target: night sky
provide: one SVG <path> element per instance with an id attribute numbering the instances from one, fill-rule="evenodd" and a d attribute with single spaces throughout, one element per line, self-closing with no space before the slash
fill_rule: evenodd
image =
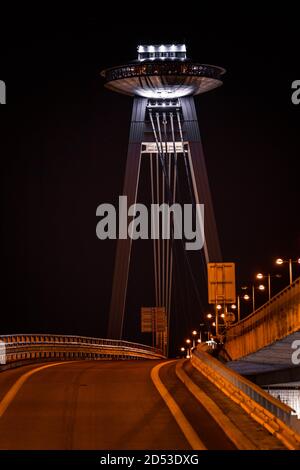
<path id="1" fill-rule="evenodd" d="M 115 249 L 115 241 L 101 241 L 96 238 L 96 207 L 103 202 L 115 203 L 122 192 L 132 99 L 106 90 L 99 74 L 101 69 L 136 59 L 136 46 L 140 43 L 168 43 L 186 41 L 189 56 L 200 62 L 222 66 L 227 70 L 223 87 L 196 98 L 196 104 L 224 260 L 237 262 L 238 285 L 251 284 L 257 271 L 283 273 L 283 279 L 273 281 L 275 291 L 288 283 L 288 269 L 273 266 L 277 256 L 297 258 L 300 254 L 299 194 L 300 107 L 291 103 L 291 82 L 300 78 L 299 55 L 296 30 L 291 27 L 287 34 L 277 27 L 280 23 L 262 19 L 259 24 L 221 31 L 215 26 L 204 31 L 200 24 L 184 21 L 181 28 L 155 26 L 155 22 L 136 26 L 133 19 L 120 27 L 108 26 L 109 18 L 101 16 L 82 17 L 69 15 L 29 22 L 13 19 L 1 33 L 0 79 L 7 83 L 7 105 L 1 107 L 1 176 L 2 180 L 1 307 L 1 334 L 28 332 L 47 332 L 105 337 L 110 299 Z M 151 262 L 152 248 L 137 242 L 133 250 L 125 330 L 125 337 L 134 340 L 146 340 L 139 332 L 139 305 L 151 305 L 153 292 Z M 201 322 L 198 305 L 189 294 L 189 279 L 183 279 L 177 290 L 181 296 L 173 323 L 172 344 L 178 346 L 181 339 Z M 300 267 L 295 266 L 294 276 L 300 275 Z M 257 297 L 259 303 L 265 300 L 265 294 Z"/>

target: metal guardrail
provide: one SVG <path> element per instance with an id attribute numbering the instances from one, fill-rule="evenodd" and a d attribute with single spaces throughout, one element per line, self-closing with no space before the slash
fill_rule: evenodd
<path id="1" fill-rule="evenodd" d="M 34 362 L 40 360 L 61 360 L 88 359 L 92 360 L 105 359 L 163 359 L 164 356 L 160 350 L 142 344 L 119 340 L 113 340 L 79 336 L 63 335 L 21 334 L 0 336 L 2 363 L 0 370 L 5 369 L 17 363 Z"/>
<path id="2" fill-rule="evenodd" d="M 216 377 L 221 377 L 235 387 L 272 414 L 282 421 L 288 426 L 291 426 L 294 416 L 291 414 L 295 411 L 290 407 L 270 395 L 262 389 L 234 371 L 230 369 L 209 354 L 198 350 L 193 350 L 193 356 L 195 356 L 215 373 Z"/>
<path id="3" fill-rule="evenodd" d="M 239 322 L 227 329 L 225 348 L 232 360 L 234 360 L 254 352 L 299 330 L 300 328 L 300 278 L 297 278 L 292 284 L 281 291 L 268 302 Z"/>

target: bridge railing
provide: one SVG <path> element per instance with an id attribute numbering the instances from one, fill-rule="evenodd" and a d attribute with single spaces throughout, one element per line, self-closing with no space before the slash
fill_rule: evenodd
<path id="1" fill-rule="evenodd" d="M 252 353 L 299 330 L 300 326 L 300 278 L 297 278 L 291 285 L 284 289 L 276 295 L 268 302 L 244 319 L 229 328 L 226 334 L 226 342 L 225 349 L 231 359 L 234 360 Z"/>
<path id="2" fill-rule="evenodd" d="M 193 351 L 191 360 L 192 364 L 216 386 L 232 400 L 241 406 L 244 410 L 273 434 L 275 434 L 284 442 L 292 447 L 300 448 L 300 436 L 297 431 L 298 425 L 298 421 L 293 409 L 275 398 L 259 387 L 227 367 L 218 360 L 207 353 L 198 348 Z"/>
<path id="3" fill-rule="evenodd" d="M 24 334 L 16 334 L 10 335 L 0 336 L 1 350 L 1 355 L 0 370 L 8 368 L 20 363 L 34 362 L 41 360 L 65 360 L 88 359 L 94 360 L 103 359 L 162 359 L 164 357 L 161 351 L 150 346 L 119 340 L 112 340 L 81 336 L 62 335 Z"/>

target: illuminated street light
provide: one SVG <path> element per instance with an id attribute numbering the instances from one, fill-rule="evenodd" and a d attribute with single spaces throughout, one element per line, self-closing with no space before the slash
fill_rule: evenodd
<path id="1" fill-rule="evenodd" d="M 298 260 L 293 260 L 291 259 L 285 260 L 281 258 L 277 258 L 275 262 L 276 262 L 277 265 L 281 265 L 285 263 L 288 263 L 289 265 L 289 272 L 290 284 L 292 284 L 293 280 L 293 275 L 292 264 L 295 263 L 300 264 L 300 258 L 296 259 Z"/>
<path id="2" fill-rule="evenodd" d="M 223 313 L 219 316 L 221 316 L 221 318 L 225 318 L 225 314 Z"/>
<path id="3" fill-rule="evenodd" d="M 201 343 L 201 339 L 199 337 L 197 341 L 199 343 Z"/>
<path id="4" fill-rule="evenodd" d="M 247 301 L 250 300 L 250 296 L 248 294 L 244 294 L 243 299 Z"/>
<path id="5" fill-rule="evenodd" d="M 215 321 L 214 323 L 213 321 L 212 326 L 214 326 L 215 328 L 216 324 Z"/>
<path id="6" fill-rule="evenodd" d="M 218 309 L 216 310 L 221 310 L 222 309 L 222 305 L 218 304 L 217 304 L 216 308 Z"/>
<path id="7" fill-rule="evenodd" d="M 180 348 L 181 352 L 184 352 L 186 350 L 184 349 L 186 348 L 182 347 Z"/>
<path id="8" fill-rule="evenodd" d="M 235 304 L 232 304 L 231 307 L 234 311 L 237 307 Z"/>
<path id="9" fill-rule="evenodd" d="M 186 350 L 187 354 L 186 353 L 186 358 L 189 359 L 191 355 L 191 351 L 190 347 L 191 341 L 190 339 L 186 339 L 186 341 L 184 342 L 186 342 L 188 346 Z"/>
<path id="10" fill-rule="evenodd" d="M 261 283 L 258 287 L 258 288 L 260 291 L 264 291 L 265 290 L 265 286 L 262 284 Z"/>
<path id="11" fill-rule="evenodd" d="M 268 281 L 268 292 L 269 302 L 271 298 L 271 278 L 278 278 L 282 276 L 277 274 L 272 276 L 268 273 L 268 274 L 259 273 L 257 274 L 256 275 L 256 279 L 263 280 L 263 279 L 267 279 Z M 279 259 L 280 261 L 279 265 L 284 260 Z M 262 289 L 259 285 L 259 289 L 261 290 L 265 290 L 266 289 Z"/>
<path id="12" fill-rule="evenodd" d="M 197 331 L 195 330 L 192 331 L 193 339 L 193 348 L 195 348 L 195 338 L 197 334 Z"/>
<path id="13" fill-rule="evenodd" d="M 210 313 L 208 313 L 207 316 L 208 319 L 211 319 L 212 318 L 212 314 Z"/>

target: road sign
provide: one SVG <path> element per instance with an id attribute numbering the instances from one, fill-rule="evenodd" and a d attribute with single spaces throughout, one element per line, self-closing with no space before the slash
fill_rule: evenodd
<path id="1" fill-rule="evenodd" d="M 154 316 L 154 308 L 150 308 L 142 307 L 141 310 L 141 329 L 142 333 L 152 332 L 153 330 Z"/>
<path id="2" fill-rule="evenodd" d="M 148 332 L 164 332 L 166 328 L 166 314 L 165 307 L 141 307 L 141 330 L 143 333 Z"/>
<path id="3" fill-rule="evenodd" d="M 210 304 L 223 303 L 235 303 L 236 301 L 235 269 L 235 263 L 208 263 L 208 300 Z"/>

